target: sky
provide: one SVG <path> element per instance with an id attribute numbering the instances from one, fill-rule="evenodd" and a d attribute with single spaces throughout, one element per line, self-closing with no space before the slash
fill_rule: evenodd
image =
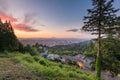
<path id="1" fill-rule="evenodd" d="M 91 34 L 80 30 L 83 25 L 83 17 L 87 15 L 87 9 L 91 9 L 92 8 L 91 3 L 92 5 L 91 0 L 0 0 L 0 18 L 4 21 L 10 21 L 14 29 L 15 33 L 18 38 L 93 38 L 97 36 L 93 35 L 89 35 Z M 114 5 L 115 8 L 120 8 L 120 0 L 115 0 Z M 119 16 L 120 15 L 120 11 L 116 14 Z"/>

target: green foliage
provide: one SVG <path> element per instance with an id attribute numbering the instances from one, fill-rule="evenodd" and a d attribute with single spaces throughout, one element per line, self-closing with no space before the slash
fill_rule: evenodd
<path id="1" fill-rule="evenodd" d="M 35 56 L 34 59 L 37 63 L 39 60 L 39 56 Z"/>
<path id="2" fill-rule="evenodd" d="M 102 68 L 102 70 L 106 70 L 110 71 L 113 76 L 115 76 L 120 73 L 120 67 L 119 69 L 120 65 L 120 40 L 119 39 L 109 38 L 104 38 L 106 39 L 102 39 L 101 42 L 102 42 L 101 47 L 101 56 L 102 54 L 101 58 L 102 62 L 101 61 L 102 64 L 101 70 Z M 98 47 L 97 43 L 96 43 L 93 49 L 89 50 L 91 51 L 89 52 L 86 51 L 86 55 L 87 53 L 92 56 L 96 56 L 97 50 L 97 45 Z M 92 54 L 89 54 L 90 53 Z"/>
<path id="3" fill-rule="evenodd" d="M 102 59 L 103 60 L 102 64 L 104 64 L 103 69 L 106 70 L 106 69 L 110 71 L 112 74 L 112 76 L 116 76 L 119 72 L 120 74 L 120 67 L 119 69 L 120 65 L 120 40 L 111 38 L 107 38 L 109 39 L 103 39 L 102 42 L 103 42 L 102 47 L 102 56 L 103 54 Z M 109 66 L 107 68 L 104 66 Z"/>
<path id="4" fill-rule="evenodd" d="M 63 65 L 61 64 L 58 65 L 60 66 L 58 67 L 63 68 Z"/>
<path id="5" fill-rule="evenodd" d="M 26 52 L 25 51 L 25 48 L 23 44 L 19 42 L 19 44 L 18 49 L 19 47 L 18 51 L 22 53 Z"/>
<path id="6" fill-rule="evenodd" d="M 93 54 L 96 52 L 94 52 L 97 48 L 98 47 L 97 44 L 94 43 L 97 41 L 91 40 L 88 44 L 87 51 L 86 49 L 83 53 L 83 55 L 88 56 L 96 57 L 96 54 Z"/>
<path id="7" fill-rule="evenodd" d="M 25 47 L 21 44 L 14 33 L 14 31 L 9 21 L 9 24 L 8 22 L 2 23 L 1 19 L 0 21 L 0 52 L 9 51 L 18 51 L 23 53 L 28 52 L 32 55 L 38 55 L 39 53 L 37 49 L 38 48 L 32 47 L 28 45 Z"/>
<path id="8" fill-rule="evenodd" d="M 49 62 L 48 64 L 46 60 L 45 62 L 42 58 L 39 62 L 40 64 L 45 66 L 49 66 Z"/>
<path id="9" fill-rule="evenodd" d="M 110 1 L 104 0 L 101 1 L 93 0 L 92 1 L 93 8 L 91 9 L 86 10 L 88 11 L 88 16 L 85 16 L 84 19 L 86 22 L 84 22 L 84 26 L 82 28 L 83 30 L 91 32 L 94 34 L 99 34 L 99 30 L 100 32 L 100 34 L 109 34 L 113 33 L 113 30 L 117 28 L 113 25 L 117 25 L 115 24 L 117 19 L 116 12 L 120 11 L 118 10 L 120 9 L 115 9 L 113 6 L 113 4 L 114 0 L 108 0 Z"/>
<path id="10" fill-rule="evenodd" d="M 110 36 L 111 36 L 111 35 L 116 33 L 115 29 L 118 29 L 118 28 L 118 27 L 115 26 L 116 24 L 117 17 L 115 13 L 118 11 L 119 11 L 119 9 L 115 9 L 113 6 L 113 4 L 114 0 L 108 0 L 110 1 L 104 0 L 92 0 L 93 9 L 92 7 L 92 9 L 88 9 L 88 16 L 85 16 L 84 19 L 85 20 L 84 25 L 82 28 L 82 30 L 90 32 L 93 34 L 97 34 L 98 36 L 98 47 L 97 56 L 98 60 L 95 61 L 99 61 L 99 56 L 101 57 L 101 34 L 106 34 Z M 100 68 L 98 64 L 97 66 L 99 67 L 96 68 L 97 70 L 95 70 L 100 72 L 97 72 L 97 77 L 100 77 L 101 72 L 100 69 L 99 70 L 97 68 Z M 95 62 L 99 64 L 102 62 Z M 120 29 L 120 28 L 119 26 L 119 29 Z"/>
<path id="11" fill-rule="evenodd" d="M 68 45 L 57 45 L 53 47 L 50 47 L 49 52 L 49 53 L 63 55 L 67 55 L 74 56 L 81 53 L 81 54 L 89 48 L 88 43 L 89 45 L 89 41 L 84 41 L 86 42 L 76 43 Z"/>
<path id="12" fill-rule="evenodd" d="M 25 52 L 27 52 L 31 54 L 32 56 L 40 54 L 39 53 L 38 51 L 37 48 L 29 46 L 31 45 L 26 45 L 28 46 L 25 46 Z"/>
<path id="13" fill-rule="evenodd" d="M 33 63 L 34 62 L 33 57 L 29 56 L 25 56 L 23 59 L 29 63 Z"/>
<path id="14" fill-rule="evenodd" d="M 6 21 L 7 22 L 3 23 L 0 18 L 0 51 L 3 52 L 4 50 L 13 51 L 20 49 L 19 48 L 19 42 L 17 38 L 14 33 L 13 29 L 9 21 L 9 23 Z"/>

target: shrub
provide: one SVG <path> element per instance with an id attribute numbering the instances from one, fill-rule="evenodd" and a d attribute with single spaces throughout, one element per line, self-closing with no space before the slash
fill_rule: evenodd
<path id="1" fill-rule="evenodd" d="M 39 60 L 40 60 L 38 56 L 35 56 L 34 59 L 37 63 Z"/>
<path id="2" fill-rule="evenodd" d="M 37 49 L 38 48 L 32 47 L 31 50 L 30 54 L 33 56 L 36 55 L 40 54 L 39 53 Z"/>
<path id="3" fill-rule="evenodd" d="M 37 49 L 38 48 L 32 47 L 29 45 L 28 44 L 25 48 L 25 51 L 28 52 L 33 56 L 40 54 L 39 53 Z"/>
<path id="4" fill-rule="evenodd" d="M 58 67 L 63 68 L 63 65 L 61 64 L 58 65 L 60 66 Z"/>
<path id="5" fill-rule="evenodd" d="M 41 65 L 48 66 L 48 63 L 46 61 L 42 60 L 39 61 L 39 62 Z"/>

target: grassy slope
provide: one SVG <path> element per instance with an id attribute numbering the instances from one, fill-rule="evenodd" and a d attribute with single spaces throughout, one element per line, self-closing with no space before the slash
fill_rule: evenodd
<path id="1" fill-rule="evenodd" d="M 31 80 L 35 80 L 35 78 L 38 78 L 38 80 L 95 80 L 94 76 L 93 75 L 82 71 L 77 68 L 78 67 L 64 65 L 60 63 L 55 63 L 48 60 L 39 56 L 32 56 L 26 53 L 27 54 L 15 53 L 11 53 L 8 55 L 6 55 L 10 58 L 0 58 L 0 76 L 3 76 L 0 78 L 7 78 L 11 77 L 12 78 L 8 80 L 25 80 L 23 79 Z M 12 62 L 11 61 L 11 60 L 15 62 L 14 63 Z"/>
<path id="2" fill-rule="evenodd" d="M 32 80 L 36 78 L 37 80 L 37 76 L 31 73 L 31 71 L 23 67 L 22 65 L 13 63 L 9 58 L 0 58 L 0 80 Z"/>

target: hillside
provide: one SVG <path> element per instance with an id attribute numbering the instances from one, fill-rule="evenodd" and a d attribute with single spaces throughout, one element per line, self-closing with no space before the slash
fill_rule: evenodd
<path id="1" fill-rule="evenodd" d="M 7 53 L 7 55 L 0 57 L 0 80 L 95 80 L 94 76 L 92 75 L 94 74 L 87 73 L 81 70 L 77 67 L 73 66 L 64 65 L 60 63 L 58 63 L 52 62 L 44 58 L 37 56 L 31 56 L 31 55 L 27 53 L 23 54 L 16 52 L 12 53 Z"/>
<path id="2" fill-rule="evenodd" d="M 16 64 L 13 62 L 8 58 L 0 58 L 0 80 L 31 80 L 39 78 L 29 70 L 26 68 L 21 64 Z"/>

